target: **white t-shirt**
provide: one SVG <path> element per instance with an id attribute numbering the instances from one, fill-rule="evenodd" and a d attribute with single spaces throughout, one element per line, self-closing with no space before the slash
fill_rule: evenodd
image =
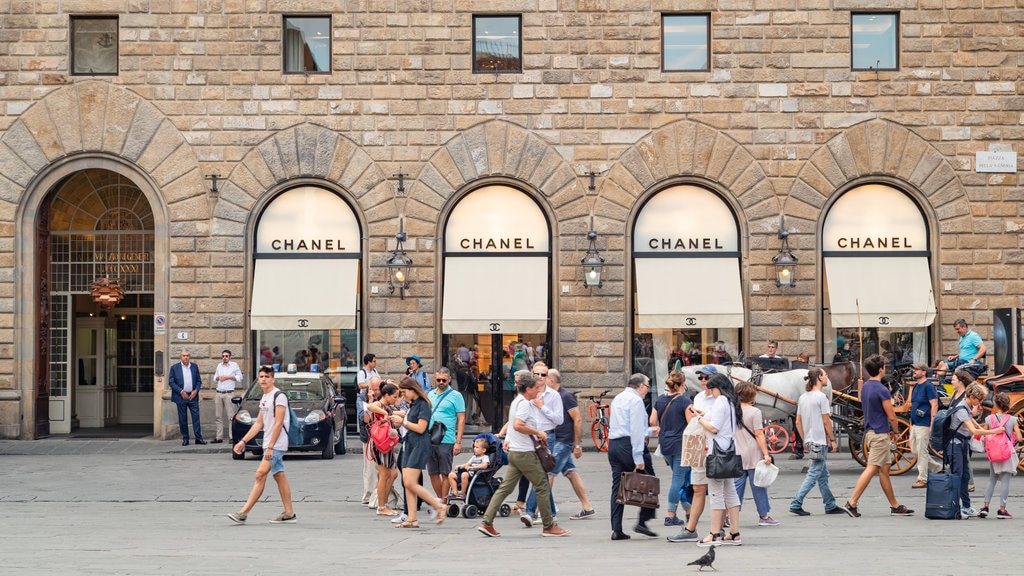
<path id="1" fill-rule="evenodd" d="M 517 395 L 510 405 L 509 418 L 509 422 L 506 432 L 506 439 L 508 442 L 510 452 L 530 452 L 534 451 L 534 447 L 533 440 L 530 435 L 524 434 L 515 430 L 514 425 L 516 419 L 522 420 L 529 427 L 537 428 L 537 419 L 535 413 L 535 408 L 531 402 L 527 400 L 521 395 Z"/>
<path id="2" fill-rule="evenodd" d="M 822 416 L 831 412 L 827 396 L 820 391 L 812 390 L 801 395 L 798 402 L 797 411 L 801 419 L 802 427 L 802 433 L 804 441 L 827 446 L 828 440 L 823 421 Z"/>
<path id="3" fill-rule="evenodd" d="M 287 394 L 282 392 L 274 398 L 279 390 L 275 388 L 270 392 L 265 394 L 261 397 L 260 404 L 260 414 L 263 424 L 263 448 L 268 449 L 275 421 L 275 405 L 281 405 L 285 407 L 284 416 L 284 422 L 276 443 L 273 447 L 273 450 L 283 452 L 288 450 L 288 436 L 287 432 L 290 422 Z"/>
<path id="4" fill-rule="evenodd" d="M 714 440 L 720 449 L 727 449 L 735 434 L 736 427 L 735 416 L 735 410 L 727 397 L 723 396 L 718 396 L 715 400 L 708 417 L 711 424 L 718 430 L 717 434 L 713 435 Z"/>
<path id="5" fill-rule="evenodd" d="M 362 388 L 364 384 L 367 385 L 370 378 L 375 376 L 379 377 L 379 375 L 375 368 L 368 371 L 364 368 L 360 368 L 357 372 L 357 387 Z"/>

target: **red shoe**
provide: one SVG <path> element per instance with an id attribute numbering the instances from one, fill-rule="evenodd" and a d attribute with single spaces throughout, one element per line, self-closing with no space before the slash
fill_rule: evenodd
<path id="1" fill-rule="evenodd" d="M 569 534 L 571 530 L 564 529 L 556 525 L 552 525 L 551 527 L 543 530 L 542 532 L 542 536 L 549 537 L 556 537 L 565 536 Z"/>
<path id="2" fill-rule="evenodd" d="M 477 528 L 477 530 L 486 536 L 491 537 L 497 537 L 501 534 L 494 528 L 492 524 L 485 523 L 481 523 Z"/>

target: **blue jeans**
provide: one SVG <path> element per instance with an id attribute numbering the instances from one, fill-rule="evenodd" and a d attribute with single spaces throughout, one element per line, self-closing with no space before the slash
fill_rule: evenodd
<path id="1" fill-rule="evenodd" d="M 745 469 L 743 475 L 735 479 L 735 485 L 738 497 L 742 507 L 746 485 L 748 481 L 751 487 L 752 494 L 757 510 L 759 517 L 767 516 L 770 510 L 770 506 L 767 489 L 754 485 L 754 469 Z"/>
<path id="2" fill-rule="evenodd" d="M 821 459 L 811 459 L 810 467 L 802 484 L 790 505 L 790 510 L 795 509 L 802 508 L 804 499 L 809 491 L 817 484 L 822 497 L 824 507 L 826 511 L 836 508 L 836 502 L 829 485 L 829 472 L 827 468 L 827 446 L 824 446 L 820 449 L 823 450 Z"/>
<path id="3" fill-rule="evenodd" d="M 681 467 L 681 454 L 677 454 L 670 456 L 663 456 L 666 464 L 672 472 L 671 484 L 668 494 L 668 512 L 675 513 L 678 507 L 680 499 L 680 492 L 688 482 L 689 471 L 687 467 Z M 688 501 L 684 505 L 684 509 L 689 509 Z"/>

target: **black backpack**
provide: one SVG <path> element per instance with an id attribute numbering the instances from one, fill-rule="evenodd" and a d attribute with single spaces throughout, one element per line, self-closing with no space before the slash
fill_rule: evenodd
<path id="1" fill-rule="evenodd" d="M 950 428 L 952 414 L 961 408 L 968 409 L 968 406 L 962 402 L 958 402 L 955 406 L 937 411 L 933 421 L 929 441 L 932 449 L 940 452 L 944 450 L 945 446 L 951 438 L 952 431 Z"/>

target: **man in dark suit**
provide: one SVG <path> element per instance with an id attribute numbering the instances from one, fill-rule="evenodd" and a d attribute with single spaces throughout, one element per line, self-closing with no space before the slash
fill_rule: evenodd
<path id="1" fill-rule="evenodd" d="M 177 406 L 180 431 L 182 436 L 182 445 L 186 447 L 189 443 L 188 420 L 188 412 L 191 412 L 194 435 L 197 445 L 203 445 L 207 444 L 202 436 L 199 415 L 199 403 L 198 394 L 201 387 L 201 379 L 199 369 L 195 364 L 190 362 L 190 354 L 189 350 L 183 350 L 180 356 L 181 362 L 171 366 L 168 378 L 168 384 L 171 389 L 171 399 Z"/>

